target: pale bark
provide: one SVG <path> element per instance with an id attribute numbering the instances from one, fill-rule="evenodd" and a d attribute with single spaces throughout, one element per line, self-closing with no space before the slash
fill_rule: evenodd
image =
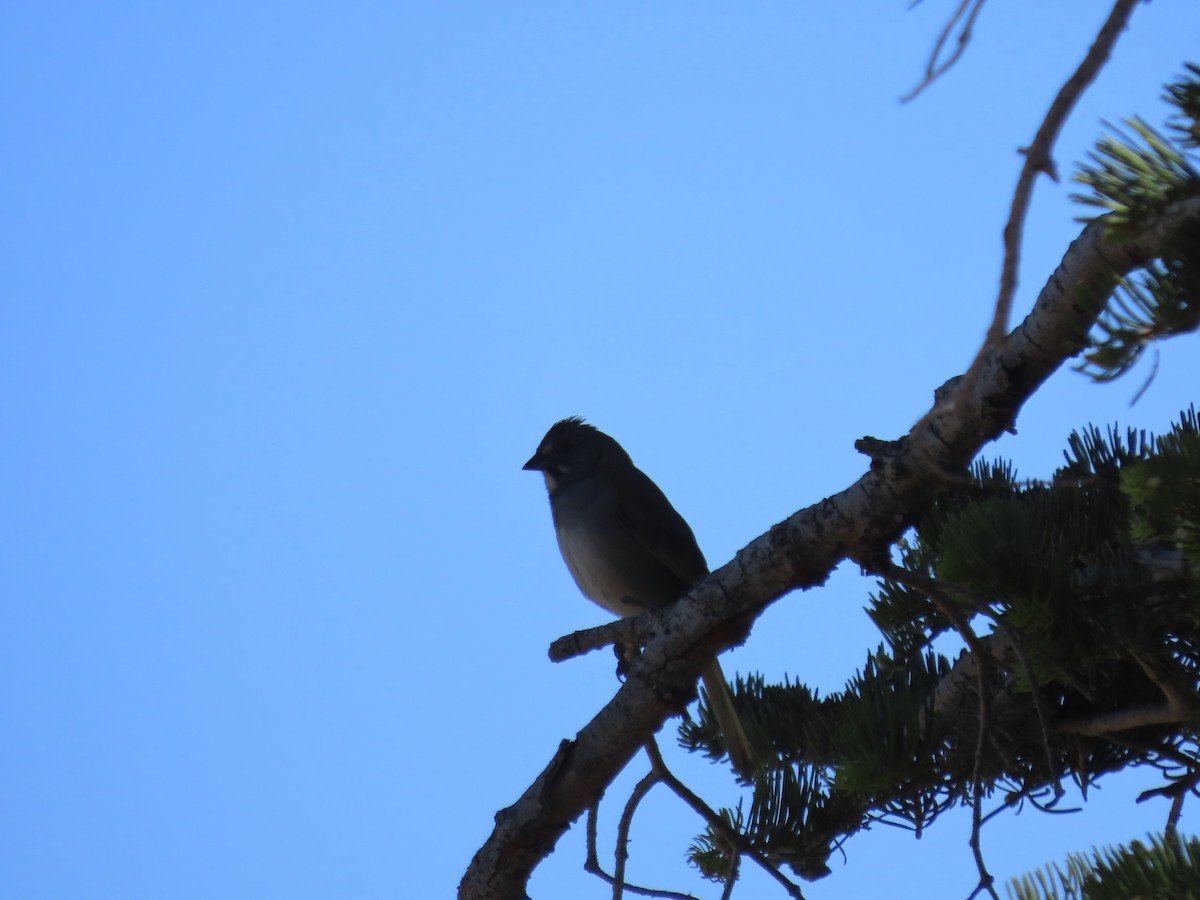
<path id="1" fill-rule="evenodd" d="M 617 694 L 572 741 L 563 741 L 551 762 L 515 804 L 498 812 L 494 831 L 474 857 L 460 885 L 459 900 L 522 900 L 531 873 L 569 826 L 601 793 L 642 745 L 694 697 L 697 676 L 712 655 L 744 641 L 756 613 L 793 590 L 821 585 L 840 562 L 851 559 L 871 568 L 872 561 L 886 559 L 892 543 L 947 483 L 961 482 L 971 459 L 989 442 L 1011 427 L 1022 405 L 1059 366 L 1085 345 L 1086 338 L 1117 278 L 1154 260 L 1181 226 L 1200 222 L 1200 197 L 1174 202 L 1132 239 L 1116 240 L 1097 222 L 1086 227 L 1043 288 L 1031 313 L 1011 332 L 977 359 L 969 376 L 946 384 L 932 407 L 900 441 L 860 441 L 873 460 L 868 471 L 847 489 L 797 512 L 747 545 L 728 563 L 714 571 L 675 606 L 647 624 L 646 645 Z"/>

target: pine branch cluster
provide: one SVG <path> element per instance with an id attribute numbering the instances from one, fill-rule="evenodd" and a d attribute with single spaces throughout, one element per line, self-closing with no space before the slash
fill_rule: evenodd
<path id="1" fill-rule="evenodd" d="M 826 873 L 828 856 L 852 834 L 877 822 L 922 831 L 946 809 L 987 799 L 998 809 L 1023 803 L 1053 808 L 1067 778 L 1085 789 L 1106 773 L 1138 765 L 1158 766 L 1168 778 L 1187 779 L 1199 772 L 1200 686 L 1200 421 L 1191 407 L 1165 436 L 1091 428 L 1070 436 L 1063 466 L 1046 482 L 1021 482 L 1007 462 L 976 463 L 969 484 L 939 500 L 908 534 L 868 609 L 886 640 L 842 691 L 823 698 L 799 683 L 766 684 L 760 677 L 738 682 L 736 701 L 749 735 L 769 763 L 757 774 L 750 810 L 725 813 L 757 850 L 810 880 Z M 720 731 L 703 705 L 699 718 L 680 727 L 683 745 L 718 756 L 722 749 Z M 694 845 L 691 860 L 712 878 L 728 871 L 720 840 L 709 834 Z"/>
<path id="2" fill-rule="evenodd" d="M 1101 138 L 1074 179 L 1091 189 L 1090 193 L 1074 195 L 1076 199 L 1103 212 L 1107 226 L 1117 233 L 1133 230 L 1172 201 L 1200 194 L 1200 174 L 1193 150 L 1200 148 L 1200 65 L 1186 64 L 1187 74 L 1166 87 L 1164 98 L 1176 111 L 1167 121 L 1167 134 L 1160 133 L 1138 116 L 1124 121 L 1125 128 L 1113 127 L 1110 134 Z M 1165 255 L 1139 272 L 1121 279 L 1095 329 L 1079 369 L 1104 382 L 1125 373 L 1159 339 L 1200 329 L 1200 228 L 1190 228 L 1181 233 Z"/>
<path id="3" fill-rule="evenodd" d="M 1148 845 L 1139 841 L 1089 854 L 1072 854 L 1064 865 L 1055 865 L 1013 881 L 1009 893 L 1018 900 L 1126 900 L 1130 898 L 1160 898 L 1172 900 L 1200 900 L 1200 839 L 1160 836 L 1154 836 Z"/>
<path id="4" fill-rule="evenodd" d="M 842 691 L 823 698 L 798 682 L 771 685 L 756 677 L 738 684 L 739 713 L 766 763 L 756 776 L 750 809 L 723 812 L 757 850 L 811 880 L 828 872 L 827 859 L 849 836 L 878 822 L 921 831 L 950 807 L 991 805 L 1055 807 L 1069 778 L 1084 789 L 1107 773 L 1138 765 L 1154 765 L 1181 786 L 1200 782 L 1200 437 L 1194 408 L 1164 437 L 1090 429 L 1069 438 L 1065 464 L 1048 482 L 1021 482 L 1007 462 L 976 463 L 969 485 L 940 499 L 897 547 L 868 609 L 886 640 Z M 1188 63 L 1186 75 L 1166 87 L 1165 99 L 1175 108 L 1164 135 L 1137 117 L 1100 139 L 1076 178 L 1092 192 L 1076 198 L 1100 210 L 1104 227 L 1115 236 L 1133 234 L 1170 204 L 1200 195 L 1200 174 L 1192 151 L 1200 146 L 1200 66 Z M 1188 226 L 1175 235 L 1158 258 L 1116 282 L 1078 367 L 1099 381 L 1123 375 L 1159 339 L 1200 329 L 1200 227 Z M 679 740 L 688 748 L 718 757 L 724 750 L 719 731 L 704 705 L 698 720 L 683 723 Z M 709 832 L 694 844 L 690 858 L 705 874 L 718 879 L 730 870 L 723 842 Z"/>

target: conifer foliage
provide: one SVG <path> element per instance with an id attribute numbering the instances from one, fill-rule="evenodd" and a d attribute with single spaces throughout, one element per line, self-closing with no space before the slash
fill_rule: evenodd
<path id="1" fill-rule="evenodd" d="M 878 821 L 921 831 L 947 809 L 962 805 L 975 811 L 975 845 L 986 816 L 1026 804 L 1053 810 L 1070 780 L 1086 789 L 1106 773 L 1137 766 L 1156 766 L 1165 776 L 1160 792 L 1180 802 L 1200 784 L 1200 428 L 1193 405 L 1162 435 L 1089 427 L 1068 437 L 1064 465 L 1047 480 L 1021 481 L 1009 463 L 976 461 L 968 481 L 939 498 L 874 573 L 880 577 L 868 611 L 885 639 L 842 691 L 823 698 L 800 683 L 769 684 L 757 676 L 738 683 L 739 713 L 766 763 L 755 778 L 750 809 L 722 812 L 756 852 L 810 879 L 828 873 L 827 857 L 853 834 Z M 1076 198 L 1100 211 L 1112 234 L 1132 233 L 1178 199 L 1200 195 L 1200 173 L 1193 153 L 1200 145 L 1200 66 L 1192 65 L 1164 94 L 1175 110 L 1163 133 L 1136 117 L 1102 137 L 1075 178 L 1091 191 Z M 1116 284 L 1078 368 L 1101 381 L 1127 372 L 1154 342 L 1200 328 L 1200 227 L 1184 227 L 1161 258 Z M 691 859 L 707 876 L 724 881 L 730 873 L 729 842 L 710 829 L 693 844 Z M 717 757 L 723 749 L 714 721 L 703 706 L 700 717 L 680 726 L 681 744 Z M 1089 869 L 1074 859 L 1058 887 L 1075 891 Z M 1152 845 L 1153 854 L 1173 852 L 1173 839 Z M 1020 897 L 1042 896 L 1030 880 Z M 980 857 L 981 885 L 991 884 Z"/>
<path id="2" fill-rule="evenodd" d="M 880 822 L 921 832 L 949 808 L 970 808 L 979 893 L 999 898 L 979 844 L 988 818 L 1018 808 L 1059 809 L 1069 782 L 1086 791 L 1106 774 L 1147 765 L 1161 771 L 1162 786 L 1149 792 L 1173 800 L 1163 837 L 1068 860 L 1013 884 L 1017 898 L 1195 897 L 1200 844 L 1174 833 L 1182 802 L 1200 788 L 1200 418 L 1190 406 L 1161 435 L 1087 427 L 1067 437 L 1064 464 L 1047 478 L 1023 481 L 1005 460 L 965 462 L 999 434 L 1045 377 L 1078 351 L 1081 371 L 1101 382 L 1126 374 L 1159 341 L 1200 329 L 1200 67 L 1192 63 L 1164 92 L 1174 111 L 1161 131 L 1135 116 L 1101 138 L 1076 176 L 1092 216 L 1022 326 L 990 336 L 969 370 L 942 387 L 930 412 L 900 441 L 860 440 L 873 466 L 853 487 L 789 517 L 696 587 L 738 605 L 722 622 L 735 632 L 786 591 L 814 585 L 840 560 L 853 557 L 878 579 L 867 608 L 883 639 L 841 691 L 824 697 L 800 682 L 738 679 L 734 701 L 761 765 L 746 785 L 749 799 L 735 809 L 712 810 L 666 768 L 651 734 L 688 694 L 673 666 L 713 629 L 710 611 L 682 604 L 673 629 L 650 623 L 641 660 L 652 658 L 511 807 L 503 810 L 460 885 L 460 898 L 515 898 L 569 822 L 588 810 L 588 868 L 622 892 L 684 897 L 624 882 L 630 824 L 642 796 L 663 783 L 709 823 L 690 848 L 689 860 L 731 896 L 742 860 L 751 859 L 772 874 L 790 897 L 804 896 L 783 870 L 811 880 L 829 873 L 828 858 L 852 836 Z M 1102 66 L 1137 1 L 1117 0 L 1087 56 L 1061 90 L 1027 154 L 1006 237 L 1006 269 L 1015 267 L 1032 178 L 1054 171 L 1050 146 L 1074 101 Z M 611 876 L 597 862 L 596 816 L 602 791 L 640 745 L 652 764 L 625 806 Z M 679 727 L 684 747 L 719 759 L 726 747 L 703 696 L 697 716 Z M 950 35 L 965 46 L 982 1 L 962 4 L 937 44 L 924 87 L 958 58 L 934 65 Z M 563 640 L 578 653 L 618 640 L 605 628 Z M 1004 326 L 1011 294 L 1003 276 L 995 321 Z M 820 565 L 812 561 L 814 543 L 823 547 Z M 907 453 L 920 440 L 925 455 Z"/>
<path id="3" fill-rule="evenodd" d="M 1200 66 L 1189 63 L 1185 75 L 1166 87 L 1164 98 L 1175 108 L 1164 135 L 1136 116 L 1100 139 L 1074 180 L 1090 188 L 1090 193 L 1074 195 L 1076 199 L 1105 213 L 1105 226 L 1119 233 L 1135 230 L 1173 201 L 1200 193 L 1200 178 L 1193 152 L 1200 147 Z M 1178 233 L 1169 252 L 1136 275 L 1121 279 L 1095 330 L 1092 344 L 1079 367 L 1099 380 L 1109 380 L 1126 372 L 1155 340 L 1196 330 L 1200 325 L 1200 227 L 1193 226 Z"/>
<path id="4" fill-rule="evenodd" d="M 739 708 L 770 765 L 756 779 L 752 805 L 739 823 L 755 848 L 809 878 L 825 873 L 828 854 L 867 823 L 884 822 L 921 831 L 947 808 L 986 801 L 994 811 L 1023 803 L 1053 808 L 1068 778 L 1085 788 L 1106 773 L 1142 764 L 1160 768 L 1168 781 L 1164 793 L 1186 793 L 1200 781 L 1200 750 L 1193 724 L 1200 680 L 1200 421 L 1193 406 L 1162 436 L 1090 428 L 1069 436 L 1064 465 L 1047 481 L 1025 482 L 1003 461 L 975 464 L 969 484 L 939 500 L 899 547 L 897 561 L 881 578 L 868 610 L 886 639 L 842 692 L 822 698 L 800 684 L 767 685 L 757 678 L 739 685 Z M 718 754 L 721 737 L 705 714 L 680 729 L 684 746 Z M 698 840 L 691 859 L 714 878 L 727 871 L 716 834 Z"/>
<path id="5" fill-rule="evenodd" d="M 1138 841 L 1126 845 L 1086 854 L 1072 854 L 1064 865 L 1053 865 L 1014 881 L 1009 894 L 1017 900 L 1129 900 L 1134 897 L 1149 900 L 1200 900 L 1200 839 L 1154 836 L 1148 845 Z"/>

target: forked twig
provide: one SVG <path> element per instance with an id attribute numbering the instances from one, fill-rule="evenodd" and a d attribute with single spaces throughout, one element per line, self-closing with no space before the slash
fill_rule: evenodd
<path id="1" fill-rule="evenodd" d="M 599 862 L 597 848 L 597 825 L 599 801 L 588 807 L 586 824 L 587 854 L 583 869 L 590 874 L 594 875 L 614 888 L 614 898 L 620 898 L 623 892 L 665 900 L 699 900 L 694 895 L 662 889 L 653 889 L 630 884 L 624 881 L 624 863 L 627 852 L 628 825 L 618 839 L 616 875 L 610 875 L 604 871 Z M 635 796 L 645 783 L 650 782 L 637 798 L 636 803 L 632 795 L 626 807 L 626 813 L 632 818 L 631 803 L 634 808 L 642 797 L 659 780 L 650 773 L 642 779 L 635 788 Z M 625 821 L 624 814 L 621 822 Z"/>
<path id="2" fill-rule="evenodd" d="M 748 857 L 753 860 L 777 881 L 794 900 L 804 900 L 800 887 L 785 876 L 774 863 L 752 848 L 744 836 L 729 826 L 721 816 L 686 786 L 667 768 L 656 742 L 652 738 L 644 747 L 650 758 L 653 770 L 665 785 L 669 788 L 704 819 L 716 834 L 737 854 Z M 731 869 L 730 880 L 737 875 L 736 861 Z"/>
<path id="3" fill-rule="evenodd" d="M 901 102 L 906 103 L 912 100 L 957 62 L 964 52 L 972 37 L 975 22 L 986 0 L 961 0 L 960 5 L 942 30 L 931 52 L 922 81 L 910 91 L 901 97 Z M 965 16 L 965 22 L 959 30 L 956 47 L 946 59 L 939 63 L 939 59 L 945 46 L 956 26 Z"/>

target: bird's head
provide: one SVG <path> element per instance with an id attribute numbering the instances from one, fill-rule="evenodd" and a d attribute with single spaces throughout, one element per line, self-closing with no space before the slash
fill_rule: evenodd
<path id="1" fill-rule="evenodd" d="M 613 464 L 631 464 L 628 455 L 616 440 L 576 416 L 556 422 L 544 436 L 535 453 L 523 466 L 524 470 L 542 472 L 548 489 L 551 494 L 562 484 L 585 477 Z"/>

